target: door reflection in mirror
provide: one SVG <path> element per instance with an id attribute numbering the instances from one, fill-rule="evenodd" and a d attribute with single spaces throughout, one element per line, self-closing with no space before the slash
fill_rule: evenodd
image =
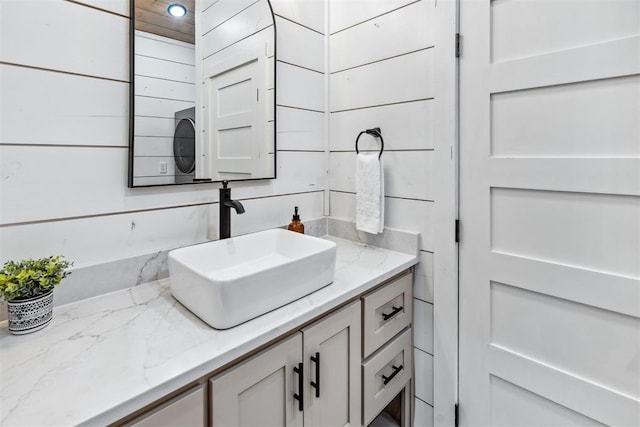
<path id="1" fill-rule="evenodd" d="M 214 3 L 197 0 L 182 1 L 188 12 L 181 18 L 171 17 L 168 12 L 169 1 L 147 0 L 131 0 L 135 16 L 132 22 L 132 117 L 129 170 L 129 187 L 194 183 L 215 181 L 275 178 L 275 25 L 269 0 L 219 0 Z M 193 26 L 199 13 L 199 29 Z"/>

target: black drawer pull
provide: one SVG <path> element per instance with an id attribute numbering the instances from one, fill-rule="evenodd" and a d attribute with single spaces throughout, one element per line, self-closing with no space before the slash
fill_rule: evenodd
<path id="1" fill-rule="evenodd" d="M 383 384 L 386 385 L 403 369 L 403 365 L 401 365 L 398 367 L 394 366 L 392 366 L 394 370 L 392 374 L 388 377 L 387 377 L 383 375 L 382 374 Z"/>
<path id="2" fill-rule="evenodd" d="M 388 320 L 393 317 L 400 312 L 403 311 L 404 307 L 397 307 L 393 306 L 392 308 L 393 308 L 392 312 L 388 314 L 384 313 L 382 313 L 382 316 L 384 321 Z"/>
<path id="3" fill-rule="evenodd" d="M 304 363 L 300 362 L 297 367 L 293 367 L 293 371 L 298 374 L 298 390 L 299 394 L 294 393 L 293 397 L 298 401 L 298 405 L 299 411 L 303 411 L 304 407 L 303 396 L 303 389 L 304 385 L 303 378 L 303 364 Z"/>
<path id="4" fill-rule="evenodd" d="M 320 353 L 316 351 L 315 356 L 311 356 L 310 360 L 315 363 L 315 382 L 313 381 L 310 382 L 310 385 L 315 388 L 315 395 L 318 399 L 320 396 Z"/>

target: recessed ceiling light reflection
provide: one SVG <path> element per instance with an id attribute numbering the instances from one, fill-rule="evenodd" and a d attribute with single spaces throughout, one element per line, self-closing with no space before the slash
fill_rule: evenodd
<path id="1" fill-rule="evenodd" d="M 176 17 L 182 17 L 186 15 L 187 11 L 186 7 L 181 4 L 175 3 L 174 4 L 170 4 L 167 9 L 168 12 L 171 16 Z"/>

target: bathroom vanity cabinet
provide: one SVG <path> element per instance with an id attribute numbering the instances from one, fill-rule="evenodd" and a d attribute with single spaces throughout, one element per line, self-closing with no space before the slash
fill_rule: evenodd
<path id="1" fill-rule="evenodd" d="M 240 424 L 264 426 L 270 409 L 288 406 L 287 414 L 306 426 L 317 424 L 386 426 L 409 425 L 412 377 L 411 361 L 412 269 L 416 262 L 417 234 L 388 230 L 385 238 L 377 245 L 331 236 L 324 237 L 338 244 L 333 283 L 293 302 L 230 329 L 218 330 L 209 327 L 171 296 L 170 277 L 55 308 L 52 324 L 29 339 L 0 330 L 0 382 L 2 386 L 2 425 L 63 425 L 216 426 L 215 417 L 232 406 L 218 399 L 234 399 L 241 416 Z M 303 362 L 303 412 L 298 407 L 299 378 L 293 369 Z M 224 386 L 224 378 L 235 376 L 246 380 L 243 387 L 237 379 Z M 311 383 L 320 382 L 319 398 Z M 26 377 L 38 387 L 24 387 Z M 316 369 L 316 352 L 320 355 L 319 374 Z M 277 386 L 280 393 L 268 392 Z M 384 248 L 383 243 L 400 250 Z M 353 228 L 347 224 L 345 233 Z"/>
<path id="2" fill-rule="evenodd" d="M 205 378 L 177 396 L 160 401 L 124 425 L 147 426 L 177 425 L 186 426 L 317 426 L 410 425 L 410 400 L 413 365 L 412 354 L 412 273 L 408 270 L 389 281 L 294 331 L 287 334 L 273 344 L 243 360 Z M 388 412 L 382 419 L 379 415 L 383 411 Z"/>
<path id="3" fill-rule="evenodd" d="M 210 380 L 212 394 L 211 405 L 212 425 L 217 426 L 359 426 L 361 402 L 360 377 L 360 302 L 354 302 L 296 333 L 291 337 Z"/>

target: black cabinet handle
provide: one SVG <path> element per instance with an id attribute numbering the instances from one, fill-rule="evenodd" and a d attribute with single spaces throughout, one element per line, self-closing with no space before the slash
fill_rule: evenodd
<path id="1" fill-rule="evenodd" d="M 400 367 L 392 366 L 394 370 L 390 376 L 388 377 L 387 377 L 383 375 L 382 374 L 383 384 L 386 385 L 403 369 L 403 365 L 398 366 Z"/>
<path id="2" fill-rule="evenodd" d="M 293 367 L 293 371 L 298 374 L 298 390 L 299 394 L 294 393 L 293 397 L 298 401 L 298 405 L 299 411 L 303 411 L 304 407 L 303 394 L 303 389 L 304 385 L 303 378 L 303 364 L 304 363 L 300 362 L 297 367 Z"/>
<path id="3" fill-rule="evenodd" d="M 310 360 L 315 363 L 315 382 L 313 381 L 310 382 L 310 385 L 315 388 L 315 395 L 318 399 L 320 396 L 320 353 L 316 351 L 315 356 L 311 356 Z"/>
<path id="4" fill-rule="evenodd" d="M 393 306 L 392 308 L 393 308 L 392 312 L 388 314 L 384 313 L 382 313 L 382 316 L 384 321 L 388 320 L 393 317 L 398 313 L 402 311 L 403 311 L 404 307 L 397 307 Z"/>

